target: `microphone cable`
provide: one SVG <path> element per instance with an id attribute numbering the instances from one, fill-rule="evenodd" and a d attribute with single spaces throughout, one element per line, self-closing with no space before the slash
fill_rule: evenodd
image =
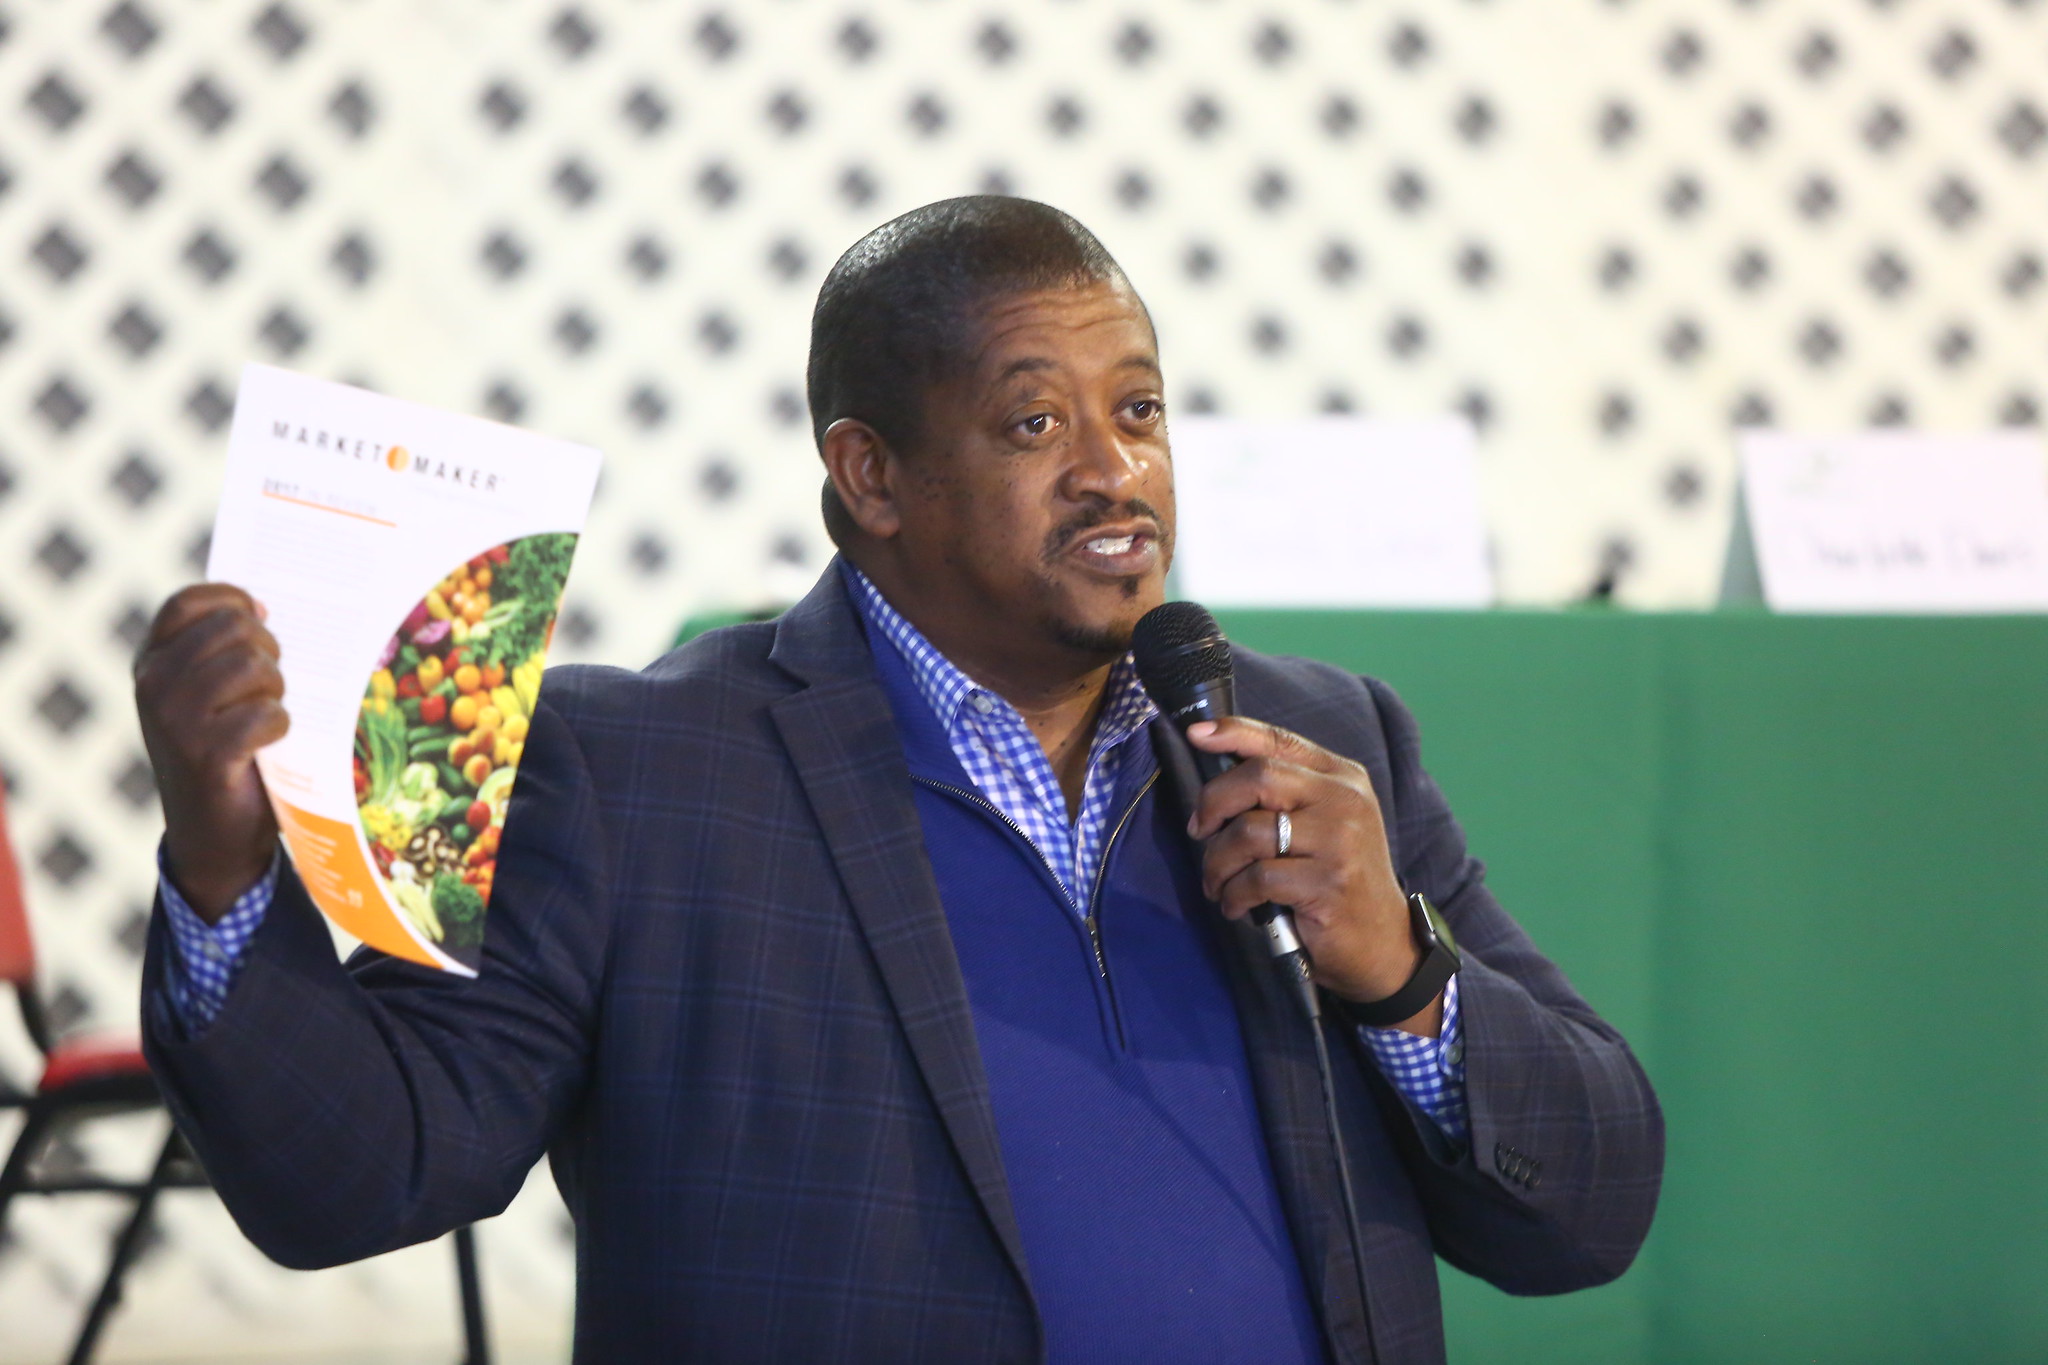
<path id="1" fill-rule="evenodd" d="M 1371 1339 L 1370 1303 L 1367 1286 L 1363 1240 L 1354 1186 L 1337 1103 L 1334 1071 L 1323 1026 L 1320 1003 L 1312 986 L 1308 993 L 1309 1027 L 1313 1035 L 1329 1140 L 1335 1159 L 1347 1234 L 1352 1252 L 1360 1304 L 1361 1320 L 1365 1327 L 1369 1351 Z"/>
<path id="2" fill-rule="evenodd" d="M 1165 717 L 1183 731 L 1197 721 L 1224 719 L 1235 714 L 1234 666 L 1230 646 L 1210 612 L 1193 602 L 1173 602 L 1151 609 L 1135 626 L 1131 653 L 1142 684 Z M 1362 1231 L 1337 1100 L 1334 1072 L 1324 1031 L 1320 995 L 1312 979 L 1308 953 L 1295 930 L 1290 908 L 1268 904 L 1253 909 L 1252 917 L 1267 937 L 1268 960 L 1302 1010 L 1314 1039 L 1328 1138 L 1336 1164 L 1346 1230 L 1353 1257 L 1362 1318 L 1370 1353 L 1371 1327 Z M 1193 752 L 1197 779 L 1207 782 L 1235 763 L 1228 756 Z"/>
<path id="3" fill-rule="evenodd" d="M 1290 952 L 1270 959 L 1304 1014 L 1314 1042 L 1327 1132 L 1336 1165 L 1347 1234 L 1353 1257 L 1361 1311 L 1370 1342 L 1370 1321 L 1362 1229 L 1359 1220 L 1355 1191 L 1336 1095 L 1335 1075 L 1324 1028 L 1321 994 L 1311 978 L 1312 965 L 1305 947 L 1297 946 Z M 1292 914 L 1288 907 L 1267 907 L 1281 913 L 1291 930 Z"/>

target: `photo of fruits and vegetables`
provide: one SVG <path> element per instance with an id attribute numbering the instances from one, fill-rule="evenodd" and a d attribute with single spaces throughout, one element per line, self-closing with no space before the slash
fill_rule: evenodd
<path id="1" fill-rule="evenodd" d="M 354 740 L 353 779 L 358 815 L 376 867 L 397 906 L 424 938 L 467 967 L 480 966 L 484 926 L 511 789 L 538 694 L 547 647 L 577 539 L 572 533 L 546 533 L 518 539 L 477 554 L 429 589 L 386 644 L 364 694 Z"/>

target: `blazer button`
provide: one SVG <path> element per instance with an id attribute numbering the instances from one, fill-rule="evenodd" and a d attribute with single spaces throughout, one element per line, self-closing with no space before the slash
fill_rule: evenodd
<path id="1" fill-rule="evenodd" d="M 1504 1143 L 1497 1143 L 1495 1148 L 1496 1168 L 1509 1181 L 1530 1189 L 1535 1187 L 1541 1163 Z"/>

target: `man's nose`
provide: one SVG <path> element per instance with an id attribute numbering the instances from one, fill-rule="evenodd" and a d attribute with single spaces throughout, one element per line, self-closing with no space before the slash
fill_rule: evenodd
<path id="1" fill-rule="evenodd" d="M 1152 458 L 1149 447 L 1116 429 L 1113 424 L 1097 422 L 1083 425 L 1071 447 L 1072 456 L 1064 475 L 1062 493 L 1074 501 L 1095 497 L 1118 503 L 1129 499 L 1141 483 L 1147 462 Z"/>

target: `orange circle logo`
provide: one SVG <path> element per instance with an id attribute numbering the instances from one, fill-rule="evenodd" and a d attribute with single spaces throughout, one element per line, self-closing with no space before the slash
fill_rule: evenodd
<path id="1" fill-rule="evenodd" d="M 403 446 L 393 445 L 388 451 L 386 461 L 389 468 L 395 472 L 403 471 L 409 459 L 408 453 Z"/>

